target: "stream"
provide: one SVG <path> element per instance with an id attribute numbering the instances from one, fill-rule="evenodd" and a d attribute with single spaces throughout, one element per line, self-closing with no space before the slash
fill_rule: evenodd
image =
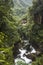
<path id="1" fill-rule="evenodd" d="M 28 64 L 29 64 L 33 61 L 25 56 L 23 55 L 26 54 L 30 54 L 30 52 L 27 53 L 27 50 L 22 48 L 20 50 L 19 48 L 20 54 L 18 54 L 17 58 L 15 60 L 15 65 L 18 65 L 16 63 L 19 61 L 23 61 Z M 36 53 L 35 49 L 31 46 L 30 46 L 32 49 L 31 53 Z M 27 44 L 29 44 L 27 40 L 23 41 L 25 42 L 25 46 Z"/>

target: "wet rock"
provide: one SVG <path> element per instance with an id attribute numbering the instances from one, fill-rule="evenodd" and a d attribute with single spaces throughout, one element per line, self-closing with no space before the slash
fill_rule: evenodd
<path id="1" fill-rule="evenodd" d="M 27 58 L 32 60 L 33 61 L 37 60 L 36 59 L 36 57 L 40 57 L 41 56 L 41 52 L 37 51 L 37 53 L 35 53 L 25 54 L 23 55 L 27 57 Z"/>
<path id="2" fill-rule="evenodd" d="M 20 47 L 19 43 L 22 41 L 18 41 L 14 44 L 13 53 L 14 58 L 17 58 L 17 55 L 20 54 L 19 47 Z"/>
<path id="3" fill-rule="evenodd" d="M 27 54 L 24 54 L 27 58 L 33 60 L 31 61 L 35 61 L 36 60 L 35 55 L 31 54 L 25 55 Z"/>

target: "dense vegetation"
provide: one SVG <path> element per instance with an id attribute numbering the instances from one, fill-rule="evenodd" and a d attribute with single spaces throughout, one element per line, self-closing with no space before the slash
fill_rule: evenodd
<path id="1" fill-rule="evenodd" d="M 31 65 L 43 65 L 43 11 L 42 13 L 43 9 L 43 1 L 41 0 L 35 0 L 37 1 L 33 1 L 33 5 L 30 9 L 30 14 L 31 18 L 34 22 L 34 26 L 33 24 L 30 34 L 31 35 L 30 38 L 30 42 L 32 45 L 36 50 L 36 51 L 39 51 L 40 52 L 39 57 L 36 57 L 36 61 L 32 63 L 34 64 Z M 37 53 L 38 53 L 39 52 L 37 52 Z"/>
<path id="2" fill-rule="evenodd" d="M 14 45 L 15 41 L 17 41 L 19 39 L 19 35 L 17 31 L 17 23 L 15 19 L 13 17 L 11 11 L 12 11 L 11 8 L 13 7 L 13 3 L 12 0 L 7 0 L 3 1 L 5 0 L 0 0 L 0 65 L 14 65 L 14 61 L 12 49 Z"/>
<path id="3" fill-rule="evenodd" d="M 15 63 L 14 64 L 14 59 L 15 59 L 19 51 L 17 50 L 20 48 L 24 45 L 23 42 L 24 38 L 25 39 L 29 40 L 31 46 L 35 48 L 36 52 L 35 54 L 31 54 L 32 59 L 31 57 L 32 61 L 32 65 L 43 65 L 43 0 L 33 0 L 33 5 L 29 7 L 27 13 L 25 11 L 26 15 L 21 18 L 21 20 L 15 17 L 15 15 L 17 16 L 18 15 L 22 12 L 23 15 L 25 13 L 23 11 L 25 10 L 20 11 L 22 10 L 18 11 L 20 10 L 13 11 L 14 5 L 13 1 L 11 0 L 0 0 L 0 65 L 14 65 Z M 21 61 L 20 63 L 20 61 L 16 63 L 19 65 L 21 64 L 24 65 L 29 65 L 27 64 L 26 63 Z M 21 23 L 24 18 L 27 22 L 24 26 L 23 23 Z M 28 51 L 31 51 L 29 49 L 30 45 L 28 48 Z M 15 12 L 18 14 L 15 14 L 13 13 Z"/>
<path id="4" fill-rule="evenodd" d="M 26 14 L 28 6 L 32 5 L 31 0 L 30 1 L 28 0 L 13 0 L 14 4 L 14 8 L 12 10 L 14 11 L 13 14 L 15 17 L 20 19 L 20 17 L 21 17 L 25 14 Z"/>

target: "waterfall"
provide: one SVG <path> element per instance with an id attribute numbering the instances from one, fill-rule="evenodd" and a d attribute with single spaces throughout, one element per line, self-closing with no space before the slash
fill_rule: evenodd
<path id="1" fill-rule="evenodd" d="M 30 52 L 26 53 L 26 52 L 28 50 L 21 48 L 23 49 L 19 49 L 20 53 L 20 55 L 19 53 L 16 59 L 15 58 L 15 63 L 19 61 L 23 61 L 27 63 L 28 64 L 32 62 L 33 61 L 25 56 L 24 57 L 25 52 L 26 54 L 30 54 Z M 32 48 L 31 54 L 32 53 L 36 53 L 35 49 L 31 46 L 29 47 Z M 28 40 L 24 40 L 25 44 L 25 45 L 29 44 Z"/>

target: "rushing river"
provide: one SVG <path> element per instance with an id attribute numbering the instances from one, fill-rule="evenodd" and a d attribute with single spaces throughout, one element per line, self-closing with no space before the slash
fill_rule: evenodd
<path id="1" fill-rule="evenodd" d="M 15 64 L 17 65 L 16 62 L 20 61 L 24 61 L 28 64 L 32 62 L 32 60 L 27 58 L 28 57 L 24 56 L 24 53 L 25 55 L 27 50 L 22 48 L 23 49 L 19 49 L 20 53 L 21 54 L 18 54 L 18 56 L 15 60 Z M 35 49 L 31 46 L 32 50 L 31 53 L 36 53 Z M 30 54 L 30 52 L 27 53 Z M 25 40 L 25 42 L 26 42 L 26 41 Z"/>

